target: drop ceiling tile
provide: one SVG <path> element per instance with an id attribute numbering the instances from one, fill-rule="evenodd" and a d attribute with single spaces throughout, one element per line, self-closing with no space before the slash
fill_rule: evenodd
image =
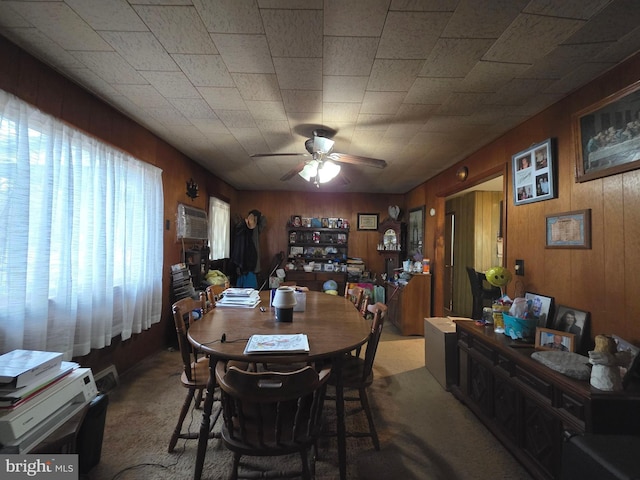
<path id="1" fill-rule="evenodd" d="M 322 42 L 323 38 L 322 21 L 322 15 L 318 15 L 317 11 L 311 10 L 261 10 L 262 18 L 272 57 L 322 57 Z"/>
<path id="2" fill-rule="evenodd" d="M 284 90 L 322 90 L 322 63 L 320 59 L 294 58 L 274 58 L 273 60 L 280 88 Z"/>
<path id="3" fill-rule="evenodd" d="M 248 110 L 225 110 L 217 109 L 214 111 L 231 132 L 234 129 L 257 128 L 254 120 L 251 114 Z"/>
<path id="4" fill-rule="evenodd" d="M 437 77 L 465 77 L 473 67 L 482 57 L 493 43 L 493 40 L 481 39 L 445 38 L 441 38 L 436 43 L 424 64 L 419 74 L 420 76 Z"/>
<path id="5" fill-rule="evenodd" d="M 214 111 L 219 109 L 224 110 L 246 110 L 246 106 L 238 90 L 234 88 L 210 87 L 198 87 L 197 89 L 201 95 Z"/>
<path id="6" fill-rule="evenodd" d="M 426 11 L 428 12 L 435 11 L 454 12 L 459 2 L 459 0 L 391 0 L 390 10 L 422 11 Z"/>
<path id="7" fill-rule="evenodd" d="M 101 52 L 77 51 L 72 53 L 74 57 L 110 84 L 144 84 L 148 82 L 134 69 L 116 52 Z"/>
<path id="8" fill-rule="evenodd" d="M 369 75 L 374 61 L 378 45 L 378 39 L 370 37 L 335 37 L 325 36 L 323 50 L 323 71 L 324 75 Z"/>
<path id="9" fill-rule="evenodd" d="M 201 17 L 204 24 L 209 32 L 218 33 L 229 33 L 260 34 L 264 33 L 259 10 L 254 0 L 217 0 L 213 2 L 206 0 L 193 0 L 193 3 Z"/>
<path id="10" fill-rule="evenodd" d="M 95 30 L 130 31 L 136 31 L 143 32 L 148 30 L 144 23 L 129 4 L 125 1 L 85 0 L 65 0 L 65 3 L 71 7 L 85 21 Z"/>
<path id="11" fill-rule="evenodd" d="M 198 119 L 218 120 L 218 118 L 210 107 L 208 103 L 201 98 L 177 98 L 167 100 L 186 117 L 191 121 Z"/>
<path id="12" fill-rule="evenodd" d="M 449 38 L 497 39 L 512 22 L 529 2 L 529 0 L 495 0 L 479 2 L 475 0 L 461 0 L 443 32 L 442 37 Z"/>
<path id="13" fill-rule="evenodd" d="M 157 108 L 167 108 L 171 105 L 168 100 L 164 97 L 151 85 L 120 84 L 122 85 L 114 85 L 114 89 L 129 99 L 135 104 L 141 107 L 146 108 L 156 107 Z"/>
<path id="14" fill-rule="evenodd" d="M 323 76 L 323 102 L 353 102 L 360 103 L 363 99 L 368 80 L 368 76 Z"/>
<path id="15" fill-rule="evenodd" d="M 432 12 L 389 12 L 385 24 L 376 55 L 376 58 L 395 59 L 426 59 L 452 14 L 448 13 Z"/>
<path id="16" fill-rule="evenodd" d="M 638 27 L 608 47 L 596 53 L 593 59 L 597 61 L 611 61 L 620 62 L 637 52 L 638 46 L 640 43 L 640 27 Z"/>
<path id="17" fill-rule="evenodd" d="M 408 92 L 404 103 L 413 104 L 430 104 L 437 105 L 441 104 L 450 93 L 456 91 L 462 79 L 440 78 L 434 78 L 418 77 Z"/>
<path id="18" fill-rule="evenodd" d="M 613 42 L 637 28 L 640 23 L 640 10 L 636 1 L 630 0 L 613 1 L 606 7 L 595 15 L 578 31 L 577 31 L 565 41 L 570 44 L 591 43 Z"/>
<path id="19" fill-rule="evenodd" d="M 323 103 L 323 118 L 325 122 L 338 122 L 355 123 L 359 112 L 359 104 L 355 103 Z"/>
<path id="20" fill-rule="evenodd" d="M 238 73 L 273 73 L 274 69 L 266 37 L 262 35 L 231 35 L 213 34 L 212 38 L 221 54 L 229 72 Z"/>
<path id="21" fill-rule="evenodd" d="M 588 82 L 587 78 L 594 78 L 605 72 L 615 65 L 611 63 L 584 63 L 560 79 L 551 84 L 543 93 L 561 94 L 565 95 L 574 90 L 584 85 Z"/>
<path id="22" fill-rule="evenodd" d="M 528 13 L 548 16 L 570 18 L 587 20 L 609 4 L 612 0 L 564 0 L 561 2 L 550 2 L 547 0 L 531 0 L 527 6 L 523 10 L 524 13 Z"/>
<path id="23" fill-rule="evenodd" d="M 387 14 L 389 0 L 351 0 L 347 1 L 339 0 L 325 0 L 324 5 L 324 35 L 329 36 L 347 36 L 378 37 L 382 32 Z"/>
<path id="24" fill-rule="evenodd" d="M 381 92 L 367 91 L 364 96 L 360 112 L 364 114 L 396 114 L 398 111 L 406 95 L 406 92 Z"/>
<path id="25" fill-rule="evenodd" d="M 149 28 L 169 53 L 204 54 L 217 54 L 218 52 L 195 8 L 186 6 L 137 6 L 133 7 Z"/>
<path id="26" fill-rule="evenodd" d="M 400 107 L 395 117 L 395 123 L 418 124 L 424 124 L 432 114 L 437 107 L 437 105 L 403 103 Z"/>
<path id="27" fill-rule="evenodd" d="M 71 69 L 86 68 L 83 64 L 66 50 L 56 43 L 51 41 L 51 39 L 35 28 L 23 29 L 25 28 L 19 28 L 15 29 L 7 29 L 3 30 L 3 34 L 9 39 L 27 51 L 30 51 L 44 62 L 63 71 L 66 69 Z"/>
<path id="28" fill-rule="evenodd" d="M 282 101 L 278 85 L 277 79 L 275 74 L 243 74 L 235 73 L 231 75 L 235 84 L 244 100 L 268 101 L 277 102 Z"/>
<path id="29" fill-rule="evenodd" d="M 154 35 L 149 32 L 109 32 L 105 31 L 99 33 L 121 56 L 137 70 L 176 71 L 178 67 L 171 57 L 157 40 Z"/>
<path id="30" fill-rule="evenodd" d="M 200 94 L 181 71 L 175 72 L 167 72 L 141 71 L 141 75 L 151 84 L 164 96 L 168 98 L 200 98 Z"/>
<path id="31" fill-rule="evenodd" d="M 290 114 L 297 112 L 322 112 L 322 90 L 281 90 L 283 100 L 286 112 Z"/>
<path id="32" fill-rule="evenodd" d="M 389 123 L 393 120 L 394 116 L 390 114 L 391 115 L 383 115 L 367 114 L 359 113 L 355 129 L 356 132 L 363 130 L 373 130 L 385 132 L 388 128 Z"/>
<path id="33" fill-rule="evenodd" d="M 169 107 L 149 108 L 144 110 L 152 117 L 167 127 L 171 127 L 185 125 L 191 125 L 189 121 L 174 107 L 170 105 Z"/>
<path id="34" fill-rule="evenodd" d="M 488 97 L 486 103 L 489 105 L 505 105 L 512 106 L 525 104 L 529 98 L 546 89 L 553 83 L 553 79 L 519 78 L 514 78 L 496 91 L 496 93 Z"/>
<path id="35" fill-rule="evenodd" d="M 0 6 L 0 27 L 4 29 L 19 28 L 27 28 L 32 27 L 32 24 L 19 14 L 15 9 L 10 6 L 9 2 L 3 2 Z"/>
<path id="36" fill-rule="evenodd" d="M 450 94 L 444 101 L 437 110 L 438 113 L 445 115 L 468 115 L 475 112 L 476 109 L 483 104 L 487 94 L 481 93 L 456 92 L 455 94 Z"/>
<path id="37" fill-rule="evenodd" d="M 93 92 L 105 101 L 109 102 L 111 96 L 120 96 L 120 94 L 112 85 L 108 83 L 102 78 L 92 71 L 83 66 L 77 68 L 73 67 L 66 69 L 66 75 L 73 81 L 85 87 L 89 90 Z"/>
<path id="38" fill-rule="evenodd" d="M 499 62 L 524 63 L 530 64 L 548 54 L 557 45 L 562 43 L 584 25 L 585 21 L 569 19 L 548 17 L 536 15 L 523 14 L 518 16 L 486 53 L 482 59 Z"/>
<path id="39" fill-rule="evenodd" d="M 269 120 L 286 122 L 287 117 L 285 113 L 283 104 L 278 101 L 245 101 L 248 109 L 256 120 Z"/>
<path id="40" fill-rule="evenodd" d="M 219 55 L 199 55 L 175 54 L 171 56 L 177 64 L 194 86 L 233 87 L 234 83 L 221 56 Z"/>
<path id="41" fill-rule="evenodd" d="M 22 17 L 53 41 L 57 43 L 63 48 L 69 50 L 91 50 L 95 51 L 106 50 L 111 50 L 110 46 L 79 16 L 67 5 L 61 2 L 5 2 Z"/>
<path id="42" fill-rule="evenodd" d="M 324 123 L 322 112 L 292 112 L 287 115 L 288 117 L 290 128 L 293 134 L 298 137 L 306 139 L 312 135 L 313 128 Z M 302 125 L 304 132 L 299 131 Z"/>
<path id="43" fill-rule="evenodd" d="M 525 64 L 520 64 L 493 62 L 481 61 L 475 65 L 469 73 L 460 83 L 458 87 L 459 91 L 474 92 L 494 92 L 515 77 L 527 70 L 529 66 Z"/>
<path id="44" fill-rule="evenodd" d="M 215 136 L 223 134 L 229 134 L 228 130 L 221 120 L 216 116 L 215 118 L 205 119 L 194 118 L 190 118 L 190 122 L 207 137 Z"/>
<path id="45" fill-rule="evenodd" d="M 423 61 L 419 60 L 406 60 L 376 59 L 374 63 L 367 89 L 373 91 L 407 91 L 412 85 L 418 73 L 422 67 Z"/>
<path id="46" fill-rule="evenodd" d="M 256 152 L 264 152 L 269 148 L 263 137 L 261 132 L 257 128 L 230 128 L 230 131 L 246 152 L 250 155 Z"/>

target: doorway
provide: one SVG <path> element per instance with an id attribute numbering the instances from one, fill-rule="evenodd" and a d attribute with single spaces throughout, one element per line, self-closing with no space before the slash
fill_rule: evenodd
<path id="1" fill-rule="evenodd" d="M 445 202 L 445 230 L 444 234 L 445 260 L 443 307 L 445 315 L 471 317 L 472 297 L 466 267 L 469 266 L 479 271 L 484 271 L 493 266 L 502 264 L 502 225 L 502 208 L 504 197 L 503 175 L 491 179 L 446 197 Z"/>

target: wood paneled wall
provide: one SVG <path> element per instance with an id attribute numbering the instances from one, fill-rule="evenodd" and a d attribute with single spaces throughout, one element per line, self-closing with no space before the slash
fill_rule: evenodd
<path id="1" fill-rule="evenodd" d="M 427 250 L 431 253 L 434 276 L 434 315 L 442 314 L 443 238 L 444 214 L 443 203 L 446 196 L 465 189 L 501 172 L 505 179 L 504 217 L 506 226 L 505 241 L 505 265 L 513 271 L 516 258 L 525 260 L 525 276 L 518 278 L 527 290 L 554 297 L 557 304 L 566 305 L 590 312 L 592 321 L 592 336 L 601 333 L 613 333 L 640 345 L 640 274 L 640 169 L 583 183 L 575 182 L 576 151 L 572 129 L 572 114 L 595 103 L 640 80 L 640 54 L 636 54 L 624 63 L 504 135 L 415 189 L 407 195 L 407 208 L 413 208 L 412 198 L 424 198 L 427 208 L 434 206 L 437 212 L 435 219 L 427 219 Z M 510 169 L 511 155 L 548 138 L 556 138 L 557 148 L 558 198 L 517 206 L 513 205 L 512 176 Z M 545 215 L 581 209 L 592 209 L 592 249 L 545 249 Z M 462 164 L 469 168 L 469 179 L 461 183 L 456 179 L 455 172 Z M 515 285 L 512 281 L 506 292 L 513 297 Z"/>
<path id="2" fill-rule="evenodd" d="M 250 210 L 257 209 L 267 218 L 267 227 L 261 234 L 261 268 L 267 271 L 272 262 L 274 255 L 281 251 L 287 253 L 288 241 L 286 226 L 292 214 L 307 217 L 335 217 L 348 219 L 351 225 L 348 242 L 348 256 L 362 258 L 370 271 L 379 274 L 384 271 L 384 262 L 377 250 L 377 246 L 380 241 L 380 234 L 373 231 L 357 231 L 357 213 L 377 213 L 381 224 L 388 216 L 388 208 L 391 204 L 400 206 L 405 222 L 409 214 L 404 207 L 402 195 L 375 195 L 359 193 L 339 194 L 319 191 L 310 193 L 302 192 L 256 192 L 240 191 L 232 208 L 232 216 L 243 219 Z"/>

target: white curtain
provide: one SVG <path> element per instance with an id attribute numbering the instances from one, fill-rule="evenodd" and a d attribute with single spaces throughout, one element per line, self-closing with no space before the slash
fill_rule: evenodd
<path id="1" fill-rule="evenodd" d="M 210 197 L 209 208 L 209 231 L 210 257 L 214 260 L 218 259 L 229 258 L 230 250 L 230 204 L 215 197 Z"/>
<path id="2" fill-rule="evenodd" d="M 0 353 L 19 348 L 64 352 L 66 360 L 109 345 L 112 338 L 120 334 L 124 340 L 160 321 L 162 301 L 163 231 L 163 193 L 160 169 L 136 159 L 70 127 L 0 89 Z"/>

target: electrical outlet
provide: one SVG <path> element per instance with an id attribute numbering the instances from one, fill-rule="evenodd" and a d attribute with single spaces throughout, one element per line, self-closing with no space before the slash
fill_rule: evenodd
<path id="1" fill-rule="evenodd" d="M 525 275 L 524 270 L 524 260 L 521 259 L 517 259 L 515 262 L 515 274 L 521 276 Z"/>

